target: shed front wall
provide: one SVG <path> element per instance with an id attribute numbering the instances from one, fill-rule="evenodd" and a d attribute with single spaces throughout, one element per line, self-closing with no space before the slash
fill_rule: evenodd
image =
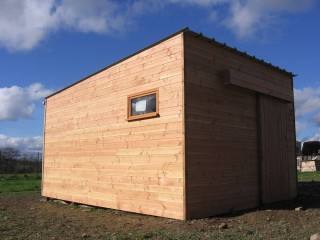
<path id="1" fill-rule="evenodd" d="M 178 34 L 125 60 L 70 87 L 46 99 L 43 181 L 42 195 L 47 197 L 104 207 L 178 219 L 184 219 L 184 169 L 183 92 L 183 55 L 182 34 Z M 152 89 L 159 89 L 159 117 L 127 122 L 127 96 Z"/>
<path id="2" fill-rule="evenodd" d="M 184 41 L 185 51 L 185 100 L 186 176 L 186 218 L 196 218 L 219 214 L 256 207 L 262 202 L 272 202 L 292 198 L 296 193 L 295 165 L 294 150 L 290 152 L 295 136 L 293 113 L 293 104 L 284 101 L 293 99 L 292 79 L 279 71 L 273 69 L 241 55 L 232 50 L 214 43 L 209 40 L 193 34 L 185 34 Z M 279 111 L 273 110 L 272 105 L 260 112 L 262 98 L 266 93 L 272 95 L 267 98 L 276 103 Z M 284 185 L 277 188 L 287 190 L 280 196 L 273 192 L 278 190 L 265 187 L 275 184 L 276 179 L 280 180 L 285 178 L 285 182 L 277 182 Z M 268 130 L 270 124 L 279 128 L 286 128 L 270 137 L 263 136 Z M 281 115 L 282 119 L 272 118 L 272 114 L 276 112 Z M 273 170 L 279 169 L 275 175 L 265 167 L 272 166 Z M 274 144 L 278 144 L 274 149 L 272 154 L 267 153 Z M 225 81 L 225 72 L 229 72 L 229 80 Z M 267 117 L 271 119 L 268 123 L 261 121 Z M 285 121 L 277 126 L 276 121 Z M 286 150 L 281 150 L 282 146 L 286 146 Z M 276 164 L 280 164 L 281 169 L 277 168 Z M 281 176 L 285 172 L 285 177 Z M 279 97 L 285 100 L 277 99 Z"/>

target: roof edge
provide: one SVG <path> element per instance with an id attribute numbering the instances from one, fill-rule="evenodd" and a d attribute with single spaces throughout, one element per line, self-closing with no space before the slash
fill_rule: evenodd
<path id="1" fill-rule="evenodd" d="M 233 48 L 229 46 L 225 43 L 222 43 L 215 40 L 215 38 L 212 38 L 212 39 L 203 35 L 202 33 L 198 33 L 186 28 L 184 31 L 196 37 L 199 37 L 218 46 L 225 48 L 227 50 L 231 51 L 248 58 L 256 62 L 272 68 L 285 74 L 291 77 L 296 77 L 297 75 L 290 72 L 285 69 L 283 69 L 270 63 L 266 62 L 262 59 L 256 58 L 253 54 L 253 56 L 248 54 L 245 52 L 239 50 L 235 47 Z"/>
<path id="2" fill-rule="evenodd" d="M 290 72 L 277 66 L 275 66 L 270 63 L 266 62 L 262 59 L 257 58 L 254 56 L 247 54 L 246 52 L 240 51 L 235 47 L 233 48 L 229 46 L 225 43 L 223 43 L 216 41 L 213 37 L 212 39 L 203 35 L 202 33 L 198 33 L 191 30 L 187 27 L 184 28 L 172 34 L 141 49 L 105 67 L 69 85 L 45 97 L 45 99 L 47 99 L 73 86 L 95 75 L 128 59 L 135 55 L 136 55 L 154 46 L 175 36 L 176 35 L 183 33 L 187 33 L 192 35 L 196 37 L 199 37 L 218 46 L 222 47 L 229 51 L 236 52 L 236 53 L 252 60 L 256 62 L 272 68 L 287 75 L 288 76 L 292 77 L 296 77 L 297 75 Z"/>
<path id="3" fill-rule="evenodd" d="M 187 31 L 190 31 L 188 27 L 186 27 L 166 37 L 147 46 L 125 57 L 109 65 L 108 65 L 101 69 L 69 85 L 45 97 L 45 99 L 47 99 L 69 88 L 91 77 L 103 71 L 120 63 L 121 62 L 126 60 L 133 56 L 138 54 L 152 47 L 177 35 Z"/>

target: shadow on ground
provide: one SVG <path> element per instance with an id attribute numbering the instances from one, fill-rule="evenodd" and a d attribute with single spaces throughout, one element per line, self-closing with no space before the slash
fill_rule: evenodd
<path id="1" fill-rule="evenodd" d="M 314 181 L 310 181 L 312 182 L 299 182 L 298 185 L 298 195 L 295 201 L 303 206 L 304 209 L 313 208 L 320 208 L 320 182 Z"/>
<path id="2" fill-rule="evenodd" d="M 289 210 L 294 209 L 297 207 L 302 207 L 303 210 L 309 209 L 320 208 L 320 182 L 316 181 L 312 181 L 308 182 L 298 182 L 297 185 L 297 196 L 294 200 L 283 201 L 271 204 L 267 204 L 262 207 L 262 209 L 268 209 Z"/>

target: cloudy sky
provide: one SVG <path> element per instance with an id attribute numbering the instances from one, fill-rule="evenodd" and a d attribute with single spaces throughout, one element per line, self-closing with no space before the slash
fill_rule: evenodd
<path id="1" fill-rule="evenodd" d="M 0 0 L 0 147 L 11 146 L 24 150 L 40 150 L 42 143 L 43 119 L 43 109 L 42 102 L 45 96 L 68 85 L 177 31 L 187 26 L 192 30 L 230 45 L 298 75 L 294 80 L 296 115 L 297 140 L 320 140 L 320 76 L 318 72 L 320 68 L 320 2 L 315 0 L 155 0 L 26 0 Z"/>

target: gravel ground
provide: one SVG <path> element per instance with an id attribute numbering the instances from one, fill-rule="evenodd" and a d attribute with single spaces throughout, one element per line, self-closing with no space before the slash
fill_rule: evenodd
<path id="1" fill-rule="evenodd" d="M 21 195 L 5 194 L 0 195 L 0 239 L 309 239 L 311 235 L 320 232 L 320 182 L 302 182 L 298 184 L 299 192 L 297 199 L 290 201 L 269 205 L 262 208 L 228 215 L 189 221 L 181 221 L 130 213 L 107 209 L 93 208 L 60 203 L 43 201 L 39 193 L 30 193 Z"/>

